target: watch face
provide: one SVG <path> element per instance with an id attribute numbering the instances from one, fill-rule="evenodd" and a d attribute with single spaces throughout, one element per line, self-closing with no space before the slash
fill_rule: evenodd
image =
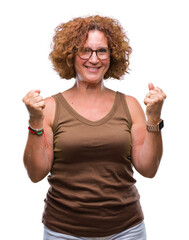
<path id="1" fill-rule="evenodd" d="M 161 130 L 164 126 L 164 121 L 162 120 L 159 124 L 159 130 Z"/>

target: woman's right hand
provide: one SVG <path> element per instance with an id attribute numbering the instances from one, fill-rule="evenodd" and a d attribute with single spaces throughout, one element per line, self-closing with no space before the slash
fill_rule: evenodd
<path id="1" fill-rule="evenodd" d="M 31 122 L 36 126 L 32 126 L 35 128 L 36 127 L 44 127 L 42 126 L 38 126 L 43 124 L 42 123 L 44 117 L 44 113 L 43 109 L 45 108 L 45 102 L 40 94 L 40 90 L 32 90 L 23 98 L 23 102 L 24 102 L 26 106 L 30 116 L 30 122 Z"/>
<path id="2" fill-rule="evenodd" d="M 40 137 L 35 134 L 29 132 L 27 142 L 24 153 L 24 164 L 27 170 L 28 174 L 30 178 L 33 182 L 37 182 L 43 179 L 49 172 L 52 166 L 53 161 L 54 157 L 53 152 L 53 132 L 51 126 L 54 118 L 55 110 L 55 103 L 52 97 L 44 99 L 40 94 L 40 90 L 32 90 L 23 98 L 23 102 L 24 102 L 28 110 L 30 116 L 29 123 L 30 126 L 35 129 L 44 129 L 45 134 L 40 135 Z"/>

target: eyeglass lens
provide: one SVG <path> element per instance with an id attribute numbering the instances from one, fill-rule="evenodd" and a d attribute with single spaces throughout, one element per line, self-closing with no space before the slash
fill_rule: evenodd
<path id="1" fill-rule="evenodd" d="M 88 59 L 92 56 L 93 52 L 95 52 L 98 58 L 102 59 L 103 60 L 107 59 L 110 55 L 110 50 L 107 48 L 100 48 L 96 50 L 92 50 L 91 48 L 87 48 L 83 47 L 78 49 L 78 54 L 80 57 L 80 58 L 84 59 Z"/>

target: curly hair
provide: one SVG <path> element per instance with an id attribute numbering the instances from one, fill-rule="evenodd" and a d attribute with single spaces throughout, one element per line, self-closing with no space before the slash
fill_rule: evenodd
<path id="1" fill-rule="evenodd" d="M 128 73 L 129 65 L 129 57 L 132 50 L 129 44 L 129 40 L 124 32 L 122 27 L 118 21 L 112 18 L 96 15 L 83 18 L 79 17 L 72 20 L 66 23 L 59 24 L 55 30 L 55 34 L 53 38 L 52 45 L 52 51 L 49 55 L 51 61 L 54 67 L 55 71 L 57 71 L 61 78 L 69 79 L 77 77 L 74 66 L 74 60 L 76 52 L 76 47 L 83 47 L 88 37 L 88 32 L 92 30 L 96 30 L 100 31 L 104 33 L 108 41 L 108 47 L 111 49 L 110 64 L 109 68 L 104 77 L 104 79 L 113 78 L 118 80 L 126 73 Z"/>

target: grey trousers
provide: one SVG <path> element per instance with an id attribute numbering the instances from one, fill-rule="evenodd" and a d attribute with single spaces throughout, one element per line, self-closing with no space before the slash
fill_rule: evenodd
<path id="1" fill-rule="evenodd" d="M 45 226 L 44 227 L 44 236 L 43 240 L 146 240 L 146 231 L 144 222 L 141 222 L 141 223 L 131 228 L 121 232 L 117 234 L 114 234 L 110 236 L 104 237 L 94 237 L 90 238 L 86 237 L 76 237 L 69 235 L 55 232 L 49 229 Z"/>

